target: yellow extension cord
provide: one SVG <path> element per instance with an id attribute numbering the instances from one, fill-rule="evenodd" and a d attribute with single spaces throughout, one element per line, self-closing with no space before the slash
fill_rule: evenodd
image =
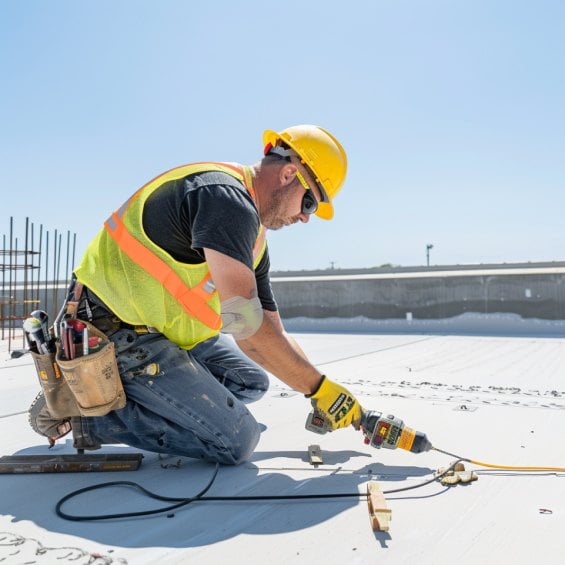
<path id="1" fill-rule="evenodd" d="M 550 471 L 565 472 L 565 467 L 554 467 L 532 466 L 512 466 L 492 464 L 477 461 L 467 458 L 462 457 L 446 451 L 433 447 L 432 449 L 441 453 L 454 457 L 463 461 L 467 462 L 484 467 L 499 469 L 511 470 L 520 471 Z"/>
<path id="2" fill-rule="evenodd" d="M 465 461 L 484 467 L 499 469 L 513 470 L 520 471 L 558 471 L 565 472 L 565 467 L 548 467 L 526 466 L 510 466 L 502 465 L 490 464 L 469 459 L 465 459 Z"/>

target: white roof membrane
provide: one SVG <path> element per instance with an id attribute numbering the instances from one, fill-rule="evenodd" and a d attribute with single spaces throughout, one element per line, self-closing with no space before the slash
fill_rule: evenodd
<path id="1" fill-rule="evenodd" d="M 282 563 L 305 562 L 379 564 L 563 563 L 565 516 L 565 472 L 524 472 L 490 469 L 467 463 L 466 468 L 477 470 L 479 481 L 449 488 L 435 483 L 413 490 L 385 496 L 393 515 L 389 532 L 372 532 L 365 498 L 329 499 L 317 501 L 198 502 L 172 512 L 144 518 L 90 522 L 69 522 L 56 516 L 54 508 L 58 500 L 72 490 L 107 481 L 136 481 L 148 489 L 170 497 L 190 496 L 202 489 L 212 475 L 215 466 L 182 457 L 161 458 L 148 452 L 137 472 L 24 475 L 0 475 L 0 560 L 4 563 L 86 563 L 97 552 L 112 562 L 145 563 Z M 298 333 L 293 335 L 318 367 L 356 394 L 365 408 L 395 414 L 410 426 L 426 433 L 435 446 L 474 460 L 505 465 L 565 467 L 565 337 L 523 337 Z M 249 407 L 265 428 L 253 458 L 239 467 L 222 467 L 208 495 L 277 495 L 366 492 L 368 480 L 378 480 L 384 490 L 414 485 L 431 478 L 434 471 L 451 463 L 454 458 L 435 452 L 414 454 L 400 450 L 377 450 L 364 444 L 362 434 L 352 428 L 320 436 L 303 429 L 310 402 L 275 379 L 265 397 Z M 0 390 L 1 454 L 73 453 L 71 440 L 60 440 L 52 450 L 28 427 L 26 410 L 39 389 L 30 356 L 11 360 L 1 341 Z M 148 509 L 164 504 L 144 497 L 130 488 L 113 488 L 86 493 L 63 508 L 72 514 L 99 514 Z M 324 463 L 316 468 L 308 463 L 307 449 L 313 443 L 321 446 Z M 123 446 L 104 446 L 103 452 L 136 451 Z"/>

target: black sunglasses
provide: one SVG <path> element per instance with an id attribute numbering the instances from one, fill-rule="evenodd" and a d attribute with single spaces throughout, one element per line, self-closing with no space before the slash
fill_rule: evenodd
<path id="1" fill-rule="evenodd" d="M 318 208 L 318 202 L 313 194 L 311 189 L 307 189 L 303 197 L 301 208 L 302 213 L 308 214 L 312 214 L 316 212 Z"/>

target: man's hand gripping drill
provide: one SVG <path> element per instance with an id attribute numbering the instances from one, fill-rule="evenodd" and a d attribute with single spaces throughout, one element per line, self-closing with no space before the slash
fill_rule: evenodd
<path id="1" fill-rule="evenodd" d="M 305 427 L 309 430 L 319 434 L 323 434 L 352 425 L 357 429 L 361 429 L 365 437 L 364 442 L 376 448 L 383 448 L 394 449 L 398 447 L 416 453 L 432 450 L 432 445 L 425 434 L 412 429 L 405 426 L 402 420 L 392 415 L 386 416 L 378 411 L 363 411 L 357 400 L 348 390 L 333 382 L 324 376 L 318 388 L 312 395 L 308 396 L 312 401 L 313 410 L 308 416 Z"/>
<path id="2" fill-rule="evenodd" d="M 323 376 L 318 388 L 310 395 L 305 396 L 311 399 L 314 412 L 309 415 L 306 425 L 307 428 L 318 433 L 324 433 L 348 426 L 352 424 L 358 429 L 361 419 L 362 411 L 361 407 L 355 397 L 348 390 L 324 376 Z"/>

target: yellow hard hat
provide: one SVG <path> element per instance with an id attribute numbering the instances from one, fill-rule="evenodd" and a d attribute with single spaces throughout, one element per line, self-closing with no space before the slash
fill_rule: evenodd
<path id="1" fill-rule="evenodd" d="M 283 144 L 291 148 L 311 171 L 320 189 L 322 199 L 315 214 L 320 218 L 328 220 L 332 218 L 334 214 L 332 200 L 340 190 L 344 182 L 347 170 L 347 156 L 341 144 L 326 130 L 318 126 L 310 125 L 298 125 L 287 128 L 280 132 L 276 132 L 272 130 L 266 130 L 263 135 L 263 140 L 266 155 L 271 149 Z"/>

